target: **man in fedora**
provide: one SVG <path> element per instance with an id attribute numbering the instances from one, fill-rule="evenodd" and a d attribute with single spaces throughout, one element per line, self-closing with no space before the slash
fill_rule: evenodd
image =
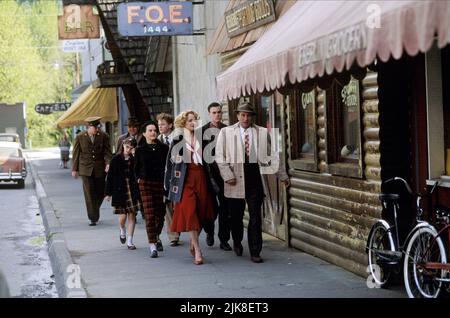
<path id="1" fill-rule="evenodd" d="M 99 129 L 100 121 L 101 117 L 90 117 L 85 119 L 87 123 L 87 131 L 79 133 L 76 137 L 73 150 L 73 154 L 72 177 L 77 178 L 80 174 L 83 184 L 83 189 L 88 216 L 91 226 L 95 226 L 99 219 L 99 210 L 104 198 L 105 181 L 106 173 L 109 168 L 109 164 L 112 156 L 109 136 Z"/>
<path id="2" fill-rule="evenodd" d="M 251 104 L 246 102 L 239 105 L 237 109 L 238 122 L 234 125 L 222 128 L 219 134 L 216 146 L 216 161 L 219 167 L 220 173 L 224 181 L 224 194 L 228 201 L 231 219 L 231 232 L 233 240 L 233 249 L 237 256 L 241 256 L 243 252 L 243 247 L 241 243 L 243 236 L 243 218 L 246 203 L 248 207 L 249 219 L 247 232 L 250 255 L 253 262 L 258 263 L 263 262 L 260 253 L 262 249 L 262 205 L 267 187 L 261 175 L 275 173 L 285 186 L 289 186 L 289 178 L 284 169 L 284 165 L 280 164 L 278 156 L 271 147 L 270 137 L 266 128 L 255 125 L 252 121 L 255 113 Z"/>
<path id="3" fill-rule="evenodd" d="M 139 121 L 134 117 L 132 116 L 128 118 L 127 127 L 128 125 L 128 132 L 124 134 L 120 135 L 117 141 L 116 152 L 117 153 L 121 151 L 121 147 L 124 140 L 130 137 L 135 138 L 138 143 L 139 143 L 142 136 L 139 133 Z"/>

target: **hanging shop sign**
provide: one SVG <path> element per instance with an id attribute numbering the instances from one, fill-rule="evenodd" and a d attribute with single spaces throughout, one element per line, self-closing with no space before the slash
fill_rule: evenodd
<path id="1" fill-rule="evenodd" d="M 78 39 L 76 40 L 63 40 L 62 43 L 62 48 L 63 52 L 67 53 L 84 52 L 88 51 L 88 45 L 89 47 L 88 41 L 90 40 L 84 39 Z"/>
<path id="2" fill-rule="evenodd" d="M 225 13 L 225 19 L 228 35 L 230 38 L 273 21 L 276 19 L 273 0 L 250 0 L 233 8 Z"/>
<path id="3" fill-rule="evenodd" d="M 63 15 L 58 17 L 58 30 L 60 40 L 67 39 L 85 39 L 100 38 L 100 29 L 99 16 L 94 13 L 92 5 L 85 5 L 71 4 L 63 7 Z"/>
<path id="4" fill-rule="evenodd" d="M 146 36 L 193 35 L 193 25 L 192 21 L 193 13 L 193 3 L 188 1 L 180 2 L 172 2 L 134 2 L 122 3 L 117 7 L 118 31 L 121 36 Z"/>
<path id="5" fill-rule="evenodd" d="M 67 102 L 64 102 L 60 103 L 47 103 L 37 104 L 35 107 L 35 111 L 40 114 L 46 115 L 50 114 L 54 112 L 62 111 L 66 111 L 71 105 L 71 103 Z"/>

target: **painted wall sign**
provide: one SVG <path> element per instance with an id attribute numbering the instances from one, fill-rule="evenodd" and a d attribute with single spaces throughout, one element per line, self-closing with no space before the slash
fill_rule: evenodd
<path id="1" fill-rule="evenodd" d="M 72 104 L 68 102 L 64 102 L 62 103 L 46 103 L 38 104 L 35 106 L 35 110 L 37 113 L 46 115 L 54 112 L 61 111 L 66 111 L 71 105 Z"/>
<path id="2" fill-rule="evenodd" d="M 227 30 L 229 37 L 233 37 L 237 35 L 271 22 L 276 19 L 273 0 L 250 0 L 233 8 L 225 13 L 225 19 Z"/>
<path id="3" fill-rule="evenodd" d="M 354 51 L 358 51 L 366 48 L 367 44 L 367 32 L 365 23 L 360 23 L 330 34 L 313 41 L 306 43 L 299 47 L 298 52 L 299 52 L 298 59 L 298 67 L 301 68 L 316 62 L 330 59 L 336 56 L 340 56 Z"/>
<path id="4" fill-rule="evenodd" d="M 92 5 L 82 5 L 72 4 L 63 7 L 63 15 L 58 17 L 58 23 L 59 39 L 83 39 L 100 38 L 100 29 L 99 16 L 94 14 Z"/>
<path id="5" fill-rule="evenodd" d="M 121 3 L 117 8 L 118 29 L 120 36 L 147 36 L 192 35 L 193 31 L 193 25 L 192 21 L 193 13 L 193 7 L 192 2 L 137 2 Z"/>

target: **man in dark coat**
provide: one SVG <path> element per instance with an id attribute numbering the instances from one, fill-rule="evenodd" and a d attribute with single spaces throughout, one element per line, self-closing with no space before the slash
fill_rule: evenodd
<path id="1" fill-rule="evenodd" d="M 104 198 L 105 180 L 106 173 L 109 168 L 109 164 L 112 156 L 109 136 L 98 128 L 101 117 L 90 117 L 85 120 L 87 123 L 87 131 L 79 133 L 76 137 L 73 150 L 73 154 L 72 177 L 77 178 L 80 174 L 83 184 L 83 189 L 88 217 L 91 221 L 90 225 L 95 226 L 99 219 L 99 210 Z"/>
<path id="2" fill-rule="evenodd" d="M 139 145 L 143 136 L 139 133 L 139 122 L 136 118 L 132 116 L 128 118 L 127 127 L 128 125 L 128 132 L 119 136 L 117 143 L 115 152 L 118 153 L 120 152 L 122 148 L 122 144 L 125 139 L 131 137 L 135 138 Z"/>
<path id="3" fill-rule="evenodd" d="M 228 242 L 230 238 L 230 233 L 231 229 L 229 212 L 226 203 L 226 199 L 224 196 L 224 182 L 220 174 L 219 169 L 215 160 L 215 139 L 222 128 L 226 127 L 226 125 L 222 123 L 222 107 L 218 102 L 213 102 L 208 107 L 208 111 L 211 121 L 202 127 L 202 138 L 203 160 L 205 161 L 209 178 L 213 180 L 219 189 L 218 193 L 213 194 L 218 198 L 214 200 L 215 215 L 219 217 L 219 228 L 218 235 L 220 242 L 220 248 L 227 251 L 231 251 L 232 249 Z M 208 220 L 203 226 L 206 233 L 206 242 L 208 246 L 214 245 L 214 229 L 215 227 L 214 220 Z"/>

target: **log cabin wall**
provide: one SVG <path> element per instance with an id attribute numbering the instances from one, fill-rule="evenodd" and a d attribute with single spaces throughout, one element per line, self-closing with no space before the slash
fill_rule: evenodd
<path id="1" fill-rule="evenodd" d="M 367 257 L 365 251 L 366 242 L 369 231 L 375 220 L 381 216 L 381 208 L 378 198 L 380 191 L 380 165 L 377 81 L 377 73 L 369 71 L 362 82 L 361 124 L 362 144 L 364 149 L 362 166 L 364 173 L 362 178 L 353 178 L 330 175 L 328 170 L 327 137 L 326 95 L 324 90 L 316 89 L 317 143 L 318 158 L 317 163 L 317 172 L 302 171 L 294 167 L 292 160 L 287 160 L 292 184 L 289 190 L 289 242 L 291 246 L 299 249 L 342 267 L 361 276 L 366 276 Z M 292 145 L 287 148 L 290 157 Z M 289 144 L 295 138 L 288 137 Z M 288 116 L 292 116 L 292 112 L 288 110 Z M 293 130 L 288 127 L 288 135 Z"/>

